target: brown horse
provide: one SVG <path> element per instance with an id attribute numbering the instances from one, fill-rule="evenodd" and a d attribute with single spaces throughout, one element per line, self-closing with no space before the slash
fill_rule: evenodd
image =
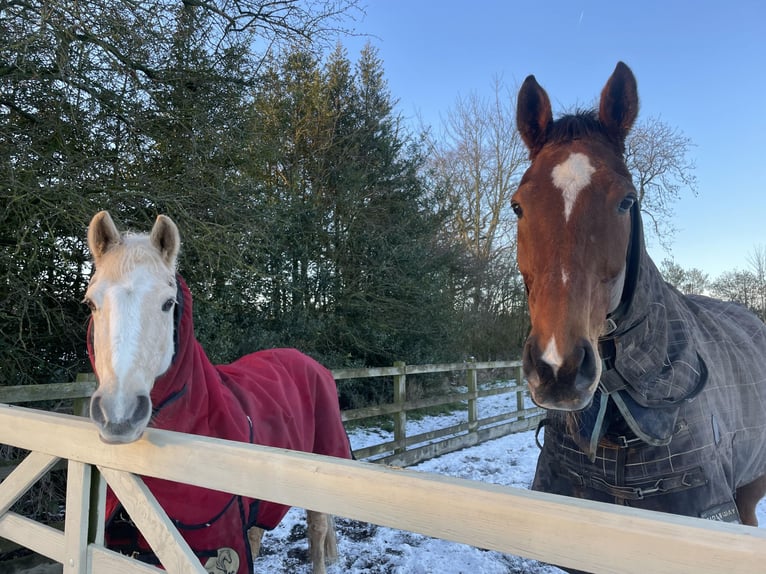
<path id="1" fill-rule="evenodd" d="M 766 493 L 766 326 L 741 306 L 704 297 L 683 295 L 665 283 L 646 252 L 636 191 L 624 159 L 624 142 L 638 114 L 637 83 L 630 69 L 620 61 L 602 92 L 598 110 L 567 115 L 553 121 L 549 97 L 532 75 L 522 84 L 517 103 L 517 126 L 532 160 L 511 202 L 518 219 L 518 265 L 526 283 L 532 328 L 523 353 L 523 365 L 533 400 L 549 412 L 544 422 L 545 436 L 533 486 L 537 490 L 698 517 L 757 525 L 755 505 Z"/>

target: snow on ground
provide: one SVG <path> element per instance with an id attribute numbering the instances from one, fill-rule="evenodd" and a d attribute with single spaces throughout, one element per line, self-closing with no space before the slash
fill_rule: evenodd
<path id="1" fill-rule="evenodd" d="M 522 573 L 559 574 L 560 570 L 534 561 L 406 532 L 337 517 L 336 522 L 340 558 L 339 563 L 328 569 L 328 574 L 354 573 L 387 574 L 496 574 Z M 415 470 L 523 488 L 528 488 L 531 483 L 538 451 L 534 441 L 534 433 L 530 431 L 511 435 L 430 460 L 409 468 Z M 306 564 L 307 554 L 304 511 L 293 508 L 278 527 L 264 536 L 261 555 L 255 563 L 256 573 L 309 573 L 312 569 Z M 350 436 L 354 447 L 357 434 L 352 432 Z"/>
<path id="2" fill-rule="evenodd" d="M 527 559 L 431 538 L 417 534 L 341 518 L 336 518 L 340 559 L 338 563 L 327 569 L 329 574 L 564 574 L 558 568 Z M 538 453 L 533 430 L 507 436 L 415 465 L 409 469 L 521 488 L 530 488 Z M 278 527 L 264 536 L 261 555 L 255 562 L 255 574 L 289 573 L 306 574 L 310 572 L 305 534 L 305 513 L 293 508 Z M 408 435 L 465 421 L 466 411 L 459 411 L 450 415 L 408 421 Z M 480 418 L 515 409 L 515 395 L 500 395 L 479 400 Z M 353 449 L 390 439 L 390 433 L 379 429 L 357 429 L 349 433 Z M 766 499 L 758 505 L 759 522 L 766 526 Z"/>

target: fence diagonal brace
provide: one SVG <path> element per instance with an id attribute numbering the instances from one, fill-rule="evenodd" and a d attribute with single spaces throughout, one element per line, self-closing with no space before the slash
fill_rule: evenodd
<path id="1" fill-rule="evenodd" d="M 119 500 L 162 564 L 168 572 L 177 572 L 207 574 L 207 572 L 148 488 L 140 478 L 133 474 L 99 466 L 100 472 Z"/>
<path id="2" fill-rule="evenodd" d="M 56 464 L 60 460 L 58 457 L 38 452 L 31 452 L 0 484 L 0 515 L 4 515 L 12 505 L 26 493 L 28 489 Z"/>

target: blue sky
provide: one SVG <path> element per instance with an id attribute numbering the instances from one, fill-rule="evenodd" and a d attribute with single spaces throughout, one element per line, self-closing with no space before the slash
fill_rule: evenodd
<path id="1" fill-rule="evenodd" d="M 370 36 L 342 39 L 353 60 L 368 40 L 378 49 L 393 98 L 398 99 L 400 113 L 414 122 L 419 115 L 429 124 L 436 126 L 461 94 L 491 95 L 493 78 L 499 77 L 511 88 L 533 73 L 552 98 L 554 113 L 594 103 L 618 59 L 630 65 L 638 80 L 642 118 L 654 116 L 679 129 L 695 143 L 691 156 L 697 164 L 698 197 L 686 192 L 676 206 L 675 226 L 680 229 L 672 243 L 672 257 L 685 268 L 697 267 L 715 278 L 723 271 L 748 268 L 748 257 L 756 246 L 766 245 L 766 4 L 756 0 L 721 2 L 644 1 L 640 2 L 544 1 L 368 0 L 365 16 L 354 24 L 356 31 Z M 668 254 L 653 245 L 650 250 L 657 263 Z"/>

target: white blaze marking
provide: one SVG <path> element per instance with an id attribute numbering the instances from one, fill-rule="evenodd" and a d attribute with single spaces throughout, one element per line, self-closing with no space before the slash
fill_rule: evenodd
<path id="1" fill-rule="evenodd" d="M 113 301 L 113 311 L 110 323 L 110 333 L 112 349 L 112 368 L 119 381 L 123 381 L 135 367 L 134 360 L 138 350 L 138 346 L 141 329 L 140 321 L 141 317 L 140 308 L 140 301 L 141 295 L 127 290 L 119 289 L 113 289 L 111 294 Z"/>
<path id="2" fill-rule="evenodd" d="M 144 301 L 151 292 L 153 283 L 150 272 L 143 268 L 138 268 L 133 272 L 129 283 L 125 282 L 115 286 L 110 290 L 109 295 L 113 309 L 110 321 L 110 334 L 112 349 L 112 367 L 118 380 L 124 383 L 134 375 L 137 369 L 145 365 L 139 365 L 135 362 L 141 354 L 146 354 L 145 346 L 148 341 L 156 339 L 146 335 L 144 322 L 145 318 L 142 313 Z"/>
<path id="3" fill-rule="evenodd" d="M 588 157 L 581 153 L 571 153 L 567 160 L 553 168 L 552 173 L 553 184 L 562 192 L 564 203 L 564 210 L 565 220 L 568 221 L 580 191 L 589 185 L 595 169 L 591 164 Z"/>
<path id="4" fill-rule="evenodd" d="M 563 285 L 566 285 L 569 279 L 568 274 L 565 270 L 562 270 L 562 281 Z"/>
<path id="5" fill-rule="evenodd" d="M 563 362 L 556 345 L 555 336 L 552 336 L 547 345 L 541 357 L 541 359 L 547 363 L 552 369 L 555 377 L 557 372 Z"/>

